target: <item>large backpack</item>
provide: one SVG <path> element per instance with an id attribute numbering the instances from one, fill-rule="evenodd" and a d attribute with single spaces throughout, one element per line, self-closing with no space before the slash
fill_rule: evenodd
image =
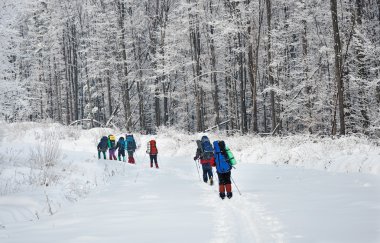
<path id="1" fill-rule="evenodd" d="M 108 140 L 107 136 L 103 136 L 101 139 L 99 146 L 102 151 L 106 151 L 108 147 Z"/>
<path id="2" fill-rule="evenodd" d="M 201 158 L 205 160 L 209 160 L 214 156 L 213 149 L 213 148 L 208 137 L 207 136 L 203 136 L 201 139 L 200 145 L 201 153 Z"/>
<path id="3" fill-rule="evenodd" d="M 126 150 L 129 151 L 135 151 L 136 149 L 136 143 L 134 138 L 133 135 L 126 135 Z"/>
<path id="4" fill-rule="evenodd" d="M 154 155 L 158 154 L 158 150 L 156 146 L 156 141 L 154 140 L 152 140 L 148 142 L 148 146 L 147 151 L 148 154 Z"/>
<path id="5" fill-rule="evenodd" d="M 122 137 L 118 139 L 119 146 L 118 144 L 119 151 L 124 151 L 125 149 L 126 144 L 124 139 Z"/>
<path id="6" fill-rule="evenodd" d="M 215 154 L 215 160 L 216 168 L 218 173 L 226 173 L 230 171 L 232 167 L 227 161 L 227 160 L 225 156 L 220 149 L 218 141 L 215 141 L 213 142 Z"/>
<path id="7" fill-rule="evenodd" d="M 222 154 L 224 155 L 227 160 L 228 163 L 233 166 L 234 165 L 236 165 L 236 161 L 231 151 L 227 146 L 224 141 L 218 141 L 218 144 Z"/>
<path id="8" fill-rule="evenodd" d="M 116 140 L 114 135 L 109 135 L 108 138 L 108 146 L 110 149 L 114 149 L 116 144 Z"/>

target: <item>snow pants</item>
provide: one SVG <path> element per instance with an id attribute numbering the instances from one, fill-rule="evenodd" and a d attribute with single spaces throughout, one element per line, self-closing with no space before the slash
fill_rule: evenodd
<path id="1" fill-rule="evenodd" d="M 101 157 L 101 152 L 103 154 L 103 158 L 106 159 L 106 151 L 104 151 L 98 150 L 98 159 L 102 158 Z"/>
<path id="2" fill-rule="evenodd" d="M 117 151 L 114 149 L 109 149 L 109 159 L 112 160 L 117 160 L 115 153 Z"/>
<path id="3" fill-rule="evenodd" d="M 158 169 L 157 154 L 154 155 L 150 154 L 150 167 L 153 167 L 153 162 L 155 162 L 156 169 L 157 167 Z"/>
<path id="4" fill-rule="evenodd" d="M 135 151 L 127 151 L 128 155 L 128 163 L 135 164 L 135 160 L 133 156 L 134 152 Z"/>
<path id="5" fill-rule="evenodd" d="M 218 174 L 219 184 L 219 190 L 220 196 L 223 200 L 225 196 L 225 192 L 227 192 L 227 197 L 230 198 L 232 197 L 232 193 L 231 178 L 231 171 L 230 171 L 226 173 L 216 173 Z"/>
<path id="6" fill-rule="evenodd" d="M 200 164 L 202 165 L 203 175 L 203 181 L 207 183 L 209 177 L 210 181 L 213 176 L 212 167 L 210 164 L 211 163 L 203 163 L 205 164 Z"/>
<path id="7" fill-rule="evenodd" d="M 118 150 L 118 160 L 121 161 L 121 157 L 122 157 L 124 162 L 125 162 L 125 150 Z"/>

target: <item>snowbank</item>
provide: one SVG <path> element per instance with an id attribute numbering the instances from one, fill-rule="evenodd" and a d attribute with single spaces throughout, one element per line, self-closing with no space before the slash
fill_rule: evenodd
<path id="1" fill-rule="evenodd" d="M 222 134 L 210 133 L 208 135 L 211 141 L 218 140 L 224 140 L 233 152 L 235 157 L 240 163 L 272 164 L 277 166 L 282 165 L 289 165 L 311 169 L 326 170 L 332 172 L 353 173 L 360 172 L 358 173 L 380 174 L 380 147 L 365 138 L 351 137 L 345 137 L 337 139 L 328 137 L 322 138 L 314 136 L 302 135 L 287 137 L 262 137 L 249 135 L 243 136 L 227 136 Z M 184 132 L 176 131 L 169 129 L 161 129 L 157 137 L 158 145 L 163 147 L 163 151 L 177 155 L 186 155 L 192 157 L 195 155 L 196 145 L 195 141 L 201 138 L 202 134 L 189 135 Z"/>
<path id="2" fill-rule="evenodd" d="M 97 187 L 107 184 L 112 176 L 124 173 L 125 168 L 121 163 L 102 160 L 97 159 L 96 146 L 101 135 L 107 135 L 112 132 L 108 129 L 93 129 L 85 131 L 72 127 L 67 127 L 57 124 L 18 123 L 14 124 L 0 123 L 1 144 L 0 151 L 0 225 L 12 222 L 38 219 L 40 215 L 55 214 L 63 205 L 74 202 L 86 195 Z"/>

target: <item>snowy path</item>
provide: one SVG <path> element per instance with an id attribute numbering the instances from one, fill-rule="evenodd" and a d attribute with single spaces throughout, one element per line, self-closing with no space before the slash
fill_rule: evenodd
<path id="1" fill-rule="evenodd" d="M 218 197 L 216 185 L 212 187 L 199 181 L 194 162 L 186 158 L 167 158 L 159 157 L 160 170 L 147 168 L 147 164 L 125 165 L 126 176 L 114 178 L 111 185 L 91 194 L 88 198 L 62 210 L 53 216 L 46 216 L 37 221 L 11 224 L 0 230 L 0 242 L 55 242 L 113 242 L 213 242 L 217 243 L 246 242 L 268 243 L 273 242 L 363 242 L 370 243 L 380 242 L 380 179 L 375 176 L 360 174 L 332 174 L 321 171 L 248 164 L 242 164 L 232 173 L 244 196 L 239 196 L 235 189 L 233 199 L 221 201 Z"/>

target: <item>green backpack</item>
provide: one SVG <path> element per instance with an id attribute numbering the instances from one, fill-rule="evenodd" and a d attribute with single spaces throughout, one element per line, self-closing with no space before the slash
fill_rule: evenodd
<path id="1" fill-rule="evenodd" d="M 232 166 L 236 165 L 237 161 L 235 160 L 234 156 L 231 151 L 227 146 L 227 144 L 225 148 L 227 156 L 229 161 Z"/>

